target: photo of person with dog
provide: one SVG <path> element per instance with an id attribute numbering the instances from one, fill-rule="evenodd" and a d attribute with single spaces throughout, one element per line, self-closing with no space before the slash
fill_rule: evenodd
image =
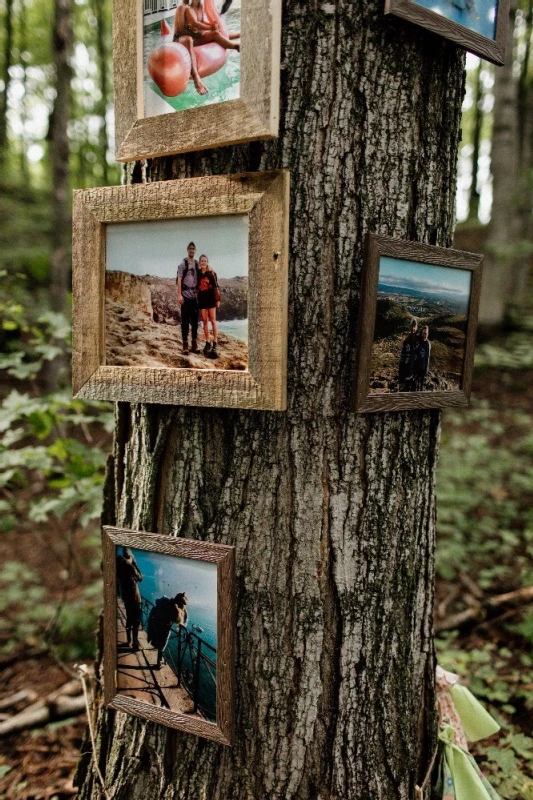
<path id="1" fill-rule="evenodd" d="M 227 370 L 246 370 L 248 365 L 248 215 L 154 221 L 106 226 L 106 363 L 110 365 Z"/>

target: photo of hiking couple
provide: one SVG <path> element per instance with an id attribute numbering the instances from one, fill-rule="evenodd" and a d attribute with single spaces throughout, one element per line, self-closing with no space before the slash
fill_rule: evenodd
<path id="1" fill-rule="evenodd" d="M 117 586 L 117 692 L 123 696 L 211 722 L 216 722 L 217 694 L 217 565 L 198 560 L 173 556 L 118 545 L 115 549 Z"/>
<path id="2" fill-rule="evenodd" d="M 246 370 L 248 363 L 248 215 L 226 216 L 107 225 L 106 234 L 106 365 L 166 368 L 186 368 L 220 370 Z"/>
<path id="3" fill-rule="evenodd" d="M 385 256 L 380 256 L 376 316 L 370 378 L 370 394 L 382 394 L 398 392 L 458 391 L 462 386 L 468 317 L 471 289 L 471 271 L 433 265 Z"/>
<path id="4" fill-rule="evenodd" d="M 143 56 L 144 116 L 148 117 L 236 99 L 240 97 L 240 26 L 241 0 L 157 0 L 144 0 L 143 23 Z"/>

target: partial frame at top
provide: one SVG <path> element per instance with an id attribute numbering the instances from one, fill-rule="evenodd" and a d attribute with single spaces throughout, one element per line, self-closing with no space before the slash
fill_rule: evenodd
<path id="1" fill-rule="evenodd" d="M 177 12 L 186 8 L 179 0 L 164 0 L 154 12 L 152 0 L 114 0 L 113 21 L 113 49 L 115 92 L 116 160 L 122 162 L 163 156 L 277 137 L 279 124 L 281 0 L 232 0 L 230 11 L 238 21 L 240 39 L 217 7 L 221 0 L 202 0 L 190 19 L 183 21 Z M 197 31 L 195 25 L 210 26 L 213 30 Z M 198 70 L 196 82 L 193 75 L 195 63 Z M 238 43 L 240 52 L 231 48 Z M 164 94 L 177 92 L 173 97 Z"/>
<path id="2" fill-rule="evenodd" d="M 450 40 L 470 52 L 499 66 L 504 65 L 506 61 L 506 50 L 510 0 L 489 0 L 493 4 L 494 28 L 493 36 L 484 35 L 473 27 L 461 23 L 443 12 L 441 7 L 440 13 L 433 9 L 427 0 L 385 0 L 385 13 L 394 15 Z M 434 6 L 438 8 L 439 4 L 434 2 Z M 457 6 L 456 14 L 461 7 Z"/>

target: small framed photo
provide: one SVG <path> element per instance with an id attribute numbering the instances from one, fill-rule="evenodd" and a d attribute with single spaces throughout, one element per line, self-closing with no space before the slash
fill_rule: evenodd
<path id="1" fill-rule="evenodd" d="M 230 745 L 234 739 L 234 690 L 235 636 L 234 547 L 147 533 L 106 527 L 103 532 L 104 610 L 104 696 L 107 705 L 157 723 Z"/>
<path id="2" fill-rule="evenodd" d="M 385 0 L 385 14 L 389 13 L 407 20 L 443 37 L 447 38 L 471 52 L 498 65 L 505 64 L 507 33 L 507 27 L 509 23 L 509 0 Z"/>
<path id="3" fill-rule="evenodd" d="M 281 0 L 113 0 L 116 149 L 116 160 L 121 161 L 137 160 L 274 137 L 278 134 L 279 112 Z"/>
<path id="4" fill-rule="evenodd" d="M 73 275 L 73 384 L 76 397 L 119 401 L 284 410 L 286 403 L 288 214 L 289 175 L 283 171 L 220 176 L 79 191 L 74 193 Z"/>
<path id="5" fill-rule="evenodd" d="M 473 357 L 481 283 L 482 256 L 474 254 L 368 234 L 357 333 L 357 363 L 354 392 L 354 410 L 358 412 L 392 411 L 468 405 L 471 388 Z"/>

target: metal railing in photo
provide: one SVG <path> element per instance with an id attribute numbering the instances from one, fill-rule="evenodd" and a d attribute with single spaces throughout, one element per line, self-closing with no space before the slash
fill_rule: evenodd
<path id="1" fill-rule="evenodd" d="M 172 10 L 176 8 L 179 0 L 144 0 L 144 15 L 149 14 L 156 13 L 160 11 L 167 11 Z"/>
<path id="2" fill-rule="evenodd" d="M 217 667 L 216 660 L 217 650 L 195 631 L 190 631 L 173 623 L 164 653 L 164 657 L 168 665 L 176 676 L 178 681 L 178 686 L 183 686 L 193 701 L 195 713 L 199 712 L 210 718 L 216 719 L 216 697 Z M 143 629 L 146 630 L 149 613 L 154 606 L 152 602 L 141 596 L 142 622 Z M 209 697 L 213 697 L 213 702 L 209 702 Z"/>

